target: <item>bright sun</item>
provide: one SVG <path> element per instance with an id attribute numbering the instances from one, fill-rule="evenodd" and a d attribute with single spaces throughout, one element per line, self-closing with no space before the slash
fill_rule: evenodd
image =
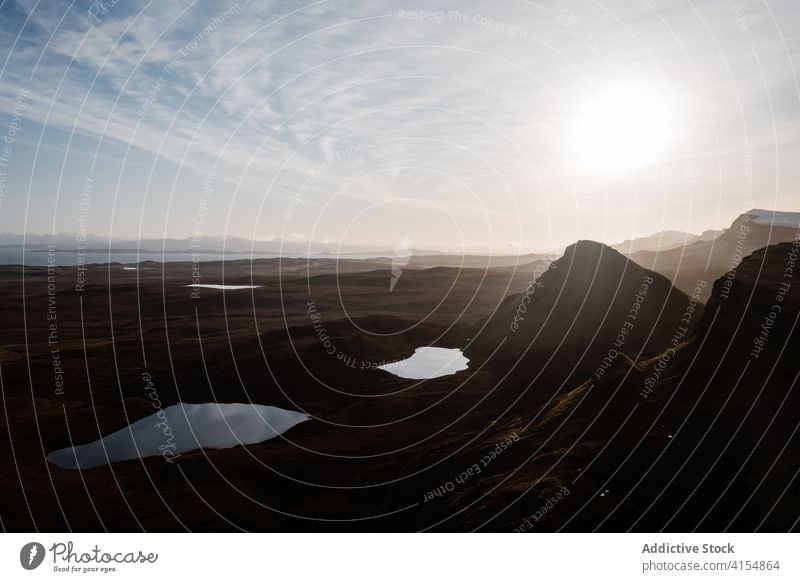
<path id="1" fill-rule="evenodd" d="M 577 157 L 582 167 L 613 174 L 635 169 L 656 161 L 673 136 L 673 121 L 662 99 L 653 92 L 637 88 L 619 87 L 605 92 L 593 98 L 579 114 L 575 124 L 574 138 Z"/>

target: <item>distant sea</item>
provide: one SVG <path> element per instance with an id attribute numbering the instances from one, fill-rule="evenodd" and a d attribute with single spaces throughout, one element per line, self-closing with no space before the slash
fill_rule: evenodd
<path id="1" fill-rule="evenodd" d="M 131 265 L 146 261 L 165 262 L 197 262 L 284 258 L 286 259 L 297 258 L 336 259 L 337 255 L 331 254 L 275 253 L 262 253 L 258 254 L 242 253 L 202 253 L 198 255 L 188 252 L 174 252 L 170 253 L 150 252 L 125 252 L 91 251 L 87 250 L 83 252 L 82 262 L 86 264 L 96 264 L 119 263 Z M 24 252 L 19 248 L 0 248 L 0 265 L 48 266 L 48 251 L 29 250 Z M 54 253 L 56 266 L 73 266 L 79 264 L 79 257 L 76 251 L 58 251 Z M 369 254 L 345 254 L 338 256 L 339 259 L 365 259 L 386 256 L 385 252 L 383 255 Z"/>

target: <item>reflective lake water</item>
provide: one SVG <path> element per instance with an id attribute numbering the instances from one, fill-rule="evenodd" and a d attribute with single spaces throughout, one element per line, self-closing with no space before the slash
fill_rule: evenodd
<path id="1" fill-rule="evenodd" d="M 260 288 L 262 285 L 235 285 L 213 284 L 190 284 L 185 287 L 200 288 L 223 290 L 232 290 L 251 289 Z"/>
<path id="2" fill-rule="evenodd" d="M 469 359 L 465 357 L 460 349 L 454 348 L 442 348 L 425 346 L 417 348 L 412 356 L 404 360 L 383 365 L 378 368 L 403 378 L 410 379 L 430 379 L 453 374 L 468 368 Z"/>
<path id="3" fill-rule="evenodd" d="M 269 406 L 236 403 L 222 404 L 215 403 L 195 404 L 180 403 L 163 409 L 101 439 L 87 444 L 56 450 L 47 455 L 48 461 L 62 468 L 71 469 L 86 469 L 114 462 L 159 455 L 169 462 L 179 454 L 201 448 L 219 449 L 263 442 L 279 435 L 310 418 L 305 414 Z"/>

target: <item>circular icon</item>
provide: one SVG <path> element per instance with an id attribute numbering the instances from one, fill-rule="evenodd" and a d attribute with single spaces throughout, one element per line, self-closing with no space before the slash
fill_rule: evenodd
<path id="1" fill-rule="evenodd" d="M 23 546 L 20 552 L 20 562 L 23 568 L 27 570 L 33 570 L 40 566 L 45 557 L 45 549 L 42 544 L 35 542 L 30 542 Z"/>

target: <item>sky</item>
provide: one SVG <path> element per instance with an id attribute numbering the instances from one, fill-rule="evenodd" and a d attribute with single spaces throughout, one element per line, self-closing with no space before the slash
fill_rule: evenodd
<path id="1" fill-rule="evenodd" d="M 256 2 L 0 1 L 0 232 L 82 232 L 122 238 L 200 237 L 217 235 L 384 246 L 404 241 L 415 248 L 493 250 L 557 248 L 582 238 L 614 242 L 667 229 L 697 233 L 726 225 L 751 207 L 797 211 L 800 149 L 800 5 L 795 0 L 558 2 L 380 1 Z M 668 134 L 655 141 L 654 118 L 663 119 Z M 625 157 L 614 152 L 625 141 Z"/>

